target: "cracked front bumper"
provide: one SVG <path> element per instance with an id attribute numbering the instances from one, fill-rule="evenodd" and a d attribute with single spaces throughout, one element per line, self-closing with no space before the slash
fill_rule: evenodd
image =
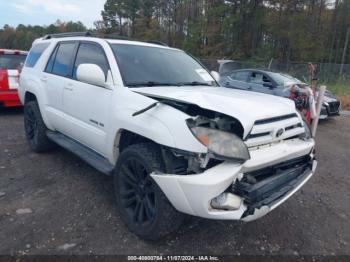
<path id="1" fill-rule="evenodd" d="M 209 169 L 200 174 L 190 175 L 160 174 L 156 173 L 150 174 L 175 208 L 181 212 L 192 215 L 210 219 L 251 221 L 260 217 L 266 214 L 285 201 L 306 183 L 314 173 L 317 164 L 313 157 L 314 140 L 304 141 L 298 139 L 283 141 L 277 144 L 255 150 L 251 150 L 251 159 L 242 165 L 227 161 Z M 243 181 L 246 173 L 258 171 L 296 159 L 307 156 L 312 166 L 307 170 L 302 170 L 303 174 L 296 175 L 297 181 L 289 187 L 289 191 L 284 189 L 283 193 L 278 198 L 274 199 L 266 204 L 258 205 L 252 211 L 251 204 L 247 200 L 247 196 L 243 194 L 237 196 L 242 197 L 242 203 L 237 210 L 224 210 L 211 207 L 211 201 L 218 196 L 225 192 L 230 192 L 237 195 L 237 192 L 232 191 L 235 185 Z"/>

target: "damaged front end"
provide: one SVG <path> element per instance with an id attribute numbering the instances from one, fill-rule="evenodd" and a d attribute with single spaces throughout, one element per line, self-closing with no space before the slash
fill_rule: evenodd
<path id="1" fill-rule="evenodd" d="M 225 219 L 249 221 L 256 219 L 266 214 L 282 203 L 297 191 L 313 174 L 317 163 L 313 153 L 314 143 L 313 139 L 306 135 L 301 121 L 295 114 L 272 119 L 257 121 L 251 132 L 264 131 L 263 135 L 248 136 L 244 141 L 236 134 L 240 132 L 240 127 L 234 119 L 219 114 L 211 118 L 207 116 L 194 116 L 187 121 L 190 129 L 199 128 L 215 130 L 216 138 L 210 137 L 207 132 L 193 132 L 194 136 L 202 143 L 208 147 L 208 154 L 197 154 L 169 148 L 162 148 L 167 174 L 153 173 L 151 175 L 177 210 L 192 215 L 213 219 Z M 282 129 L 286 132 L 278 138 L 272 139 L 268 136 L 276 136 L 276 125 L 278 130 Z M 240 149 L 236 151 L 225 150 L 218 150 L 224 147 Z M 224 132 L 227 137 L 219 133 Z M 231 142 L 236 139 L 236 144 Z M 216 142 L 220 146 L 215 146 Z M 267 143 L 270 139 L 271 143 Z"/>
<path id="2" fill-rule="evenodd" d="M 251 221 L 264 215 L 282 203 L 292 195 L 313 175 L 316 164 L 313 153 L 314 141 L 308 134 L 306 125 L 298 114 L 294 113 L 256 120 L 248 133 L 245 131 L 240 121 L 228 115 L 203 108 L 191 103 L 187 103 L 177 100 L 152 97 L 162 104 L 166 104 L 183 112 L 188 116 L 186 122 L 194 137 L 207 148 L 207 152 L 199 153 L 163 146 L 161 148 L 165 169 L 165 173 L 155 172 L 150 174 L 172 204 L 178 211 L 192 215 L 212 219 L 235 220 Z M 155 106 L 155 104 L 136 113 L 140 114 Z"/>
<path id="3" fill-rule="evenodd" d="M 176 209 L 180 211 L 188 214 L 211 219 L 235 220 L 250 221 L 259 218 L 272 210 L 282 203 L 292 195 L 308 181 L 314 173 L 317 163 L 312 153 L 296 158 L 291 157 L 298 152 L 312 149 L 312 144 L 306 145 L 297 144 L 287 158 L 291 159 L 269 166 L 249 172 L 244 172 L 244 165 L 230 161 L 226 161 L 210 165 L 201 173 L 186 174 L 185 169 L 181 175 L 172 173 L 153 173 L 151 175 Z M 281 157 L 284 147 L 278 148 L 265 148 L 260 158 L 263 158 L 264 152 L 273 152 L 273 161 L 278 161 Z M 259 163 L 261 159 L 256 159 Z"/>
<path id="4" fill-rule="evenodd" d="M 167 171 L 176 174 L 193 174 L 200 173 L 207 169 L 227 160 L 239 163 L 243 163 L 250 158 L 249 150 L 243 140 L 244 129 L 240 122 L 234 118 L 218 112 L 202 108 L 194 104 L 181 101 L 150 96 L 157 101 L 149 106 L 134 113 L 133 116 L 139 115 L 153 108 L 159 104 L 165 104 L 177 109 L 187 114 L 189 117 L 186 121 L 187 126 L 194 137 L 207 149 L 207 153 L 197 153 L 183 150 L 176 148 L 162 147 L 163 159 Z"/>
<path id="5" fill-rule="evenodd" d="M 248 207 L 240 219 L 247 221 L 254 220 L 270 211 L 282 203 L 284 198 L 286 199 L 288 195 L 295 191 L 299 188 L 310 178 L 316 167 L 316 162 L 312 156 L 308 155 L 298 158 L 283 162 L 273 166 L 250 172 L 245 173 L 240 181 L 234 184 L 230 189 L 232 193 L 244 199 L 243 203 Z"/>

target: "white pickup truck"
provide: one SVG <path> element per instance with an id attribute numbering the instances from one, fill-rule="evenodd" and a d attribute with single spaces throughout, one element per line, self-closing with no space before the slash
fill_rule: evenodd
<path id="1" fill-rule="evenodd" d="M 113 175 L 117 206 L 123 219 L 131 231 L 145 239 L 158 239 L 175 230 L 180 226 L 186 214 L 212 219 L 252 221 L 268 213 L 286 200 L 308 181 L 315 171 L 314 142 L 309 129 L 296 110 L 293 102 L 287 99 L 268 95 L 219 87 L 213 76 L 199 62 L 183 51 L 158 44 L 123 40 L 104 39 L 85 34 L 78 34 L 49 35 L 34 42 L 21 75 L 19 93 L 24 109 L 25 133 L 31 147 L 35 152 L 43 152 L 53 148 L 57 144 L 73 152 L 103 173 Z"/>

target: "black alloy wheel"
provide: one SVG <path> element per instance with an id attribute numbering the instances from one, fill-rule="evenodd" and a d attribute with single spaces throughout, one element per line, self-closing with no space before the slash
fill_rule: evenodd
<path id="1" fill-rule="evenodd" d="M 154 183 L 151 178 L 148 174 L 145 166 L 136 158 L 130 158 L 121 165 L 121 171 L 119 174 L 121 177 L 120 185 L 121 203 L 127 211 L 128 217 L 138 225 L 145 225 L 150 224 L 155 220 L 157 202 L 155 194 L 155 187 Z"/>

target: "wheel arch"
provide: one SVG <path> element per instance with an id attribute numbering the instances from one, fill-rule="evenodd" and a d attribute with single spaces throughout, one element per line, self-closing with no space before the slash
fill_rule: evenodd
<path id="1" fill-rule="evenodd" d="M 37 101 L 37 98 L 35 94 L 29 91 L 26 91 L 24 97 L 24 104 L 25 104 L 32 101 Z"/>
<path id="2" fill-rule="evenodd" d="M 144 142 L 148 142 L 161 146 L 158 143 L 136 132 L 125 129 L 119 129 L 115 136 L 113 146 L 113 157 L 116 162 L 121 152 L 126 148 L 131 145 Z"/>
<path id="3" fill-rule="evenodd" d="M 26 90 L 23 97 L 23 105 L 25 106 L 26 103 L 33 101 L 37 102 L 41 115 L 46 126 L 50 129 L 51 129 L 51 127 L 50 123 L 47 118 L 46 113 L 44 109 L 44 101 L 41 100 L 43 100 L 41 96 L 40 98 L 40 91 L 36 92 L 38 90 L 34 89 L 32 90 Z"/>

